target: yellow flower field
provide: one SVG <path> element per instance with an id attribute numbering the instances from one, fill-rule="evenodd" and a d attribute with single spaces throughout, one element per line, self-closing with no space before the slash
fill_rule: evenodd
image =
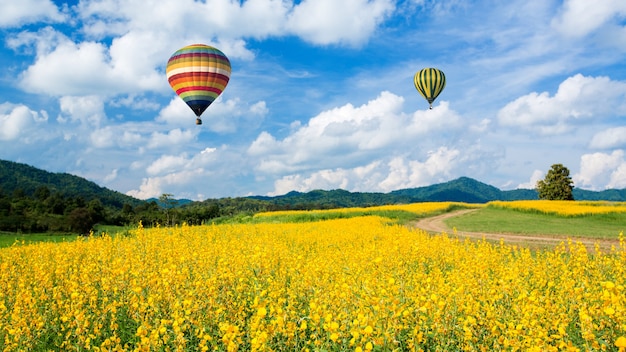
<path id="1" fill-rule="evenodd" d="M 234 351 L 238 350 L 379 351 L 617 351 L 626 338 L 626 246 L 622 240 L 619 247 L 607 253 L 588 253 L 584 247 L 569 242 L 552 251 L 535 252 L 507 245 L 465 241 L 445 234 L 433 236 L 398 225 L 390 225 L 387 218 L 371 216 L 306 223 L 217 225 L 148 229 L 138 228 L 131 237 L 102 237 L 58 244 L 44 243 L 0 249 L 0 342 L 3 351 L 91 350 L 98 351 Z"/>
<path id="2" fill-rule="evenodd" d="M 543 200 L 527 200 L 523 201 L 512 201 L 508 202 L 502 201 L 494 201 L 487 203 L 490 206 L 528 211 L 535 211 L 543 213 L 550 213 L 565 216 L 576 216 L 600 214 L 615 213 L 626 213 L 626 203 L 622 202 L 590 201 L 565 201 Z"/>

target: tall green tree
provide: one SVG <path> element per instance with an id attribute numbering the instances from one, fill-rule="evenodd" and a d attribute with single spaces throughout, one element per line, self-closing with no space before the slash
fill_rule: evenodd
<path id="1" fill-rule="evenodd" d="M 561 164 L 553 164 L 544 179 L 537 182 L 536 188 L 540 199 L 551 200 L 574 200 L 572 189 L 574 188 L 573 182 L 571 178 L 569 169 Z"/>
<path id="2" fill-rule="evenodd" d="M 176 199 L 172 199 L 173 195 L 168 193 L 164 193 L 159 197 L 159 201 L 164 208 L 165 209 L 167 225 L 172 226 L 174 221 L 172 217 L 172 221 L 170 224 L 170 215 L 172 215 L 172 208 L 177 207 L 175 206 L 179 203 Z"/>

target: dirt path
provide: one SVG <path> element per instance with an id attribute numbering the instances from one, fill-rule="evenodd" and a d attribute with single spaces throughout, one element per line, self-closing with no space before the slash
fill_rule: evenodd
<path id="1" fill-rule="evenodd" d="M 562 242 L 568 243 L 568 235 L 525 235 L 506 233 L 489 233 L 462 231 L 457 230 L 456 235 L 467 238 L 482 239 L 499 242 L 501 240 L 508 244 L 516 244 L 532 248 L 553 248 Z M 428 232 L 453 234 L 453 230 L 445 224 L 445 220 L 449 218 L 466 214 L 479 210 L 480 209 L 464 209 L 418 220 L 409 225 Z M 573 237 L 569 236 L 573 242 L 579 242 L 585 245 L 589 250 L 593 250 L 596 243 L 604 250 L 610 250 L 612 245 L 619 249 L 619 240 L 602 240 L 590 238 Z"/>

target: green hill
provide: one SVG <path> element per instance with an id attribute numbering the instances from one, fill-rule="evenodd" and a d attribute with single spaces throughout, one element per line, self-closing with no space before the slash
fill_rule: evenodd
<path id="1" fill-rule="evenodd" d="M 499 200 L 506 201 L 539 199 L 536 190 L 531 189 L 501 190 L 495 187 L 467 177 L 462 177 L 447 182 L 421 187 L 398 190 L 387 193 L 374 193 L 352 192 L 341 190 L 315 190 L 305 193 L 293 191 L 284 195 L 271 197 L 263 196 L 253 196 L 248 198 L 263 200 L 282 208 L 300 209 L 321 208 L 356 207 L 391 204 L 401 204 L 419 202 L 453 201 L 471 203 L 485 203 L 490 201 Z M 621 190 L 589 191 L 575 188 L 573 192 L 575 200 L 593 200 L 626 201 L 626 189 Z"/>
<path id="2" fill-rule="evenodd" d="M 281 196 L 252 196 L 240 198 L 255 199 L 277 207 L 322 208 L 353 207 L 432 201 L 455 201 L 471 203 L 483 203 L 495 200 L 514 200 L 537 199 L 537 191 L 530 189 L 503 190 L 467 177 L 461 177 L 447 182 L 421 187 L 398 190 L 387 193 L 371 192 L 351 192 L 339 189 L 333 190 L 315 190 L 305 193 L 293 191 Z M 66 197 L 81 197 L 88 202 L 96 198 L 106 207 L 120 208 L 125 204 L 138 206 L 157 199 L 143 201 L 106 188 L 80 177 L 65 173 L 52 173 L 24 164 L 8 161 L 0 160 L 0 193 L 11 194 L 17 190 L 29 196 L 33 196 L 37 190 L 43 186 Z M 593 191 L 574 188 L 573 192 L 575 200 L 593 200 L 626 201 L 626 189 L 616 190 Z M 179 206 L 197 203 L 187 200 L 178 200 Z M 219 199 L 209 200 L 215 202 Z"/>
<path id="3" fill-rule="evenodd" d="M 96 199 L 100 200 L 103 205 L 121 209 L 125 203 L 134 206 L 141 205 L 144 201 L 126 195 L 100 186 L 95 183 L 80 177 L 65 173 L 51 173 L 25 164 L 8 161 L 0 160 L 0 192 L 6 194 L 10 195 L 17 191 L 29 196 L 33 196 L 38 189 L 45 186 L 51 193 L 58 193 L 63 196 L 72 198 L 81 197 L 87 202 Z"/>

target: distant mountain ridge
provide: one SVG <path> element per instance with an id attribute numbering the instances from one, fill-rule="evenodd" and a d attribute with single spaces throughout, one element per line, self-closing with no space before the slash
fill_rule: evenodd
<path id="1" fill-rule="evenodd" d="M 294 191 L 278 196 L 257 196 L 239 197 L 233 199 L 249 199 L 261 201 L 275 208 L 296 209 L 359 207 L 433 201 L 454 201 L 472 203 L 484 203 L 495 200 L 509 201 L 538 199 L 537 191 L 530 189 L 502 190 L 468 177 L 461 177 L 454 180 L 428 186 L 398 190 L 387 193 L 371 192 L 352 192 L 340 189 L 332 190 L 314 190 L 305 193 Z M 65 173 L 51 173 L 25 164 L 0 160 L 0 193 L 9 194 L 20 188 L 25 194 L 32 195 L 38 187 L 43 186 L 67 196 L 81 196 L 87 201 L 99 198 L 102 204 L 121 208 L 123 204 L 138 205 L 159 199 L 140 200 L 106 188 L 80 177 Z M 582 200 L 626 201 L 626 189 L 618 190 L 591 191 L 574 188 L 574 199 Z M 211 203 L 211 198 L 201 202 L 194 202 L 180 198 L 177 205 L 182 206 L 194 203 Z M 219 200 L 227 200 L 232 198 L 222 198 Z"/>
<path id="2" fill-rule="evenodd" d="M 284 195 L 271 197 L 265 196 L 253 196 L 249 198 L 269 201 L 275 205 L 284 206 L 290 205 L 298 207 L 302 207 L 307 204 L 317 204 L 327 208 L 338 207 L 351 207 L 421 202 L 436 201 L 451 201 L 473 203 L 484 203 L 496 200 L 508 201 L 519 200 L 531 200 L 538 199 L 537 190 L 529 189 L 502 190 L 468 177 L 461 177 L 447 182 L 427 186 L 398 190 L 387 193 L 374 193 L 352 192 L 339 189 L 327 191 L 321 190 L 315 190 L 305 193 L 293 191 Z M 618 190 L 592 191 L 574 188 L 573 192 L 575 200 L 591 200 L 626 201 L 626 189 Z"/>

